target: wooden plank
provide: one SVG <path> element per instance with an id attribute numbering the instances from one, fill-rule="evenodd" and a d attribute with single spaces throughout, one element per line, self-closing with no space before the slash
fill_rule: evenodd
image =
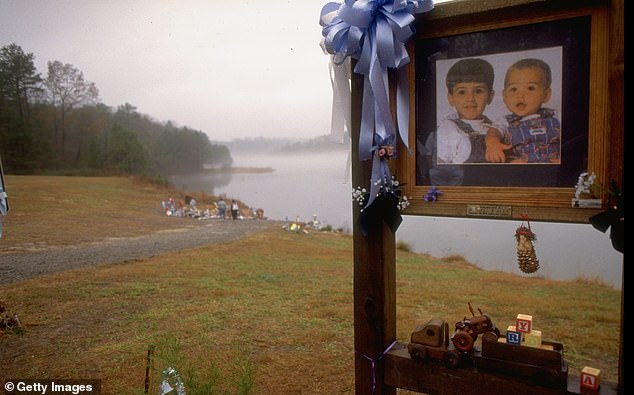
<path id="1" fill-rule="evenodd" d="M 436 394 L 449 395 L 488 395 L 492 394 L 535 395 L 560 395 L 589 394 L 585 389 L 582 393 L 579 387 L 579 376 L 569 375 L 567 389 L 551 388 L 537 385 L 529 380 L 522 380 L 507 375 L 484 371 L 468 366 L 450 370 L 441 363 L 432 362 L 428 363 L 418 363 L 411 359 L 405 343 L 398 343 L 388 353 L 385 358 L 385 383 L 395 387 L 432 395 Z M 602 381 L 599 390 L 592 393 L 596 395 L 617 395 L 617 384 Z"/>
<path id="2" fill-rule="evenodd" d="M 624 0 L 611 0 L 610 43 L 609 84 L 611 104 L 610 109 L 610 122 L 611 128 L 610 143 L 624 148 L 624 34 Z M 624 368 L 624 334 L 625 284 L 624 280 L 625 272 L 623 254 L 622 276 L 620 341 L 619 350 L 619 381 L 618 386 L 619 394 L 624 394 L 624 383 L 625 379 Z M 619 189 L 623 192 L 624 168 L 624 155 L 611 158 L 610 167 L 610 174 L 619 175 L 615 180 Z"/>
<path id="3" fill-rule="evenodd" d="M 520 359 L 524 362 L 531 365 L 539 365 L 554 369 L 560 369 L 563 361 L 563 344 L 545 340 L 541 343 L 550 347 L 545 349 L 530 347 L 522 345 L 514 345 L 503 342 L 498 342 L 482 341 L 482 356 L 484 357 L 505 360 L 515 360 Z"/>

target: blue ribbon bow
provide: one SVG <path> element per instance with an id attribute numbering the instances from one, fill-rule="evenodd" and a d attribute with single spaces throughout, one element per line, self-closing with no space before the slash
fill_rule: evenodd
<path id="1" fill-rule="evenodd" d="M 408 151 L 409 110 L 408 83 L 403 67 L 410 61 L 405 45 L 415 32 L 412 25 L 415 20 L 414 14 L 430 11 L 433 7 L 433 0 L 345 0 L 342 4 L 329 2 L 322 9 L 320 19 L 324 40 L 323 45 L 326 52 L 332 54 L 335 64 L 342 64 L 348 56 L 358 60 L 354 69 L 356 73 L 364 75 L 364 85 L 359 145 L 359 152 L 361 160 L 373 159 L 372 169 L 371 192 L 366 207 L 370 206 L 383 186 L 383 190 L 391 189 L 385 182 L 390 182 L 389 170 L 385 162 L 388 158 L 375 156 L 376 147 L 383 141 L 396 141 L 396 128 L 392 120 L 389 101 L 388 67 L 397 69 L 396 104 L 397 122 L 400 139 Z"/>

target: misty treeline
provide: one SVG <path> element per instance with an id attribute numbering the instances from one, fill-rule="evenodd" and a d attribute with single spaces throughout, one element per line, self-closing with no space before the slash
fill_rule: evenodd
<path id="1" fill-rule="evenodd" d="M 95 175 L 130 174 L 166 180 L 167 176 L 202 170 L 204 165 L 230 167 L 233 161 L 228 147 L 220 144 L 213 144 L 205 133 L 185 127 L 178 127 L 171 122 L 159 122 L 139 113 L 136 107 L 128 103 L 120 105 L 115 109 L 100 103 L 99 92 L 95 84 L 84 79 L 83 73 L 71 64 L 64 64 L 58 61 L 49 61 L 46 75 L 41 75 L 34 65 L 34 54 L 24 53 L 21 47 L 13 43 L 0 48 L 0 154 L 5 172 L 12 174 L 72 174 Z"/>

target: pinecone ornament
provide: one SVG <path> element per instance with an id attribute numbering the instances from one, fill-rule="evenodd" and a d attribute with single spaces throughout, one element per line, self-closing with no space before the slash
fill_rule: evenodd
<path id="1" fill-rule="evenodd" d="M 517 255 L 519 268 L 525 273 L 535 273 L 539 268 L 539 262 L 536 256 L 533 242 L 535 241 L 536 237 L 534 233 L 530 230 L 530 225 L 527 227 L 522 224 L 516 231 L 515 235 L 517 243 Z"/>

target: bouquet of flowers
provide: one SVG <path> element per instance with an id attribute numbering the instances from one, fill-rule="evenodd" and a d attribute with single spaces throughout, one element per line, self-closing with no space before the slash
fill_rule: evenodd
<path id="1" fill-rule="evenodd" d="M 596 176 L 595 172 L 584 172 L 579 175 L 577 183 L 575 187 L 575 199 L 586 198 L 594 198 L 598 195 L 599 189 L 599 185 L 595 184 Z"/>
<path id="2" fill-rule="evenodd" d="M 391 194 L 397 197 L 398 199 L 397 207 L 399 211 L 405 210 L 410 204 L 409 198 L 403 194 L 402 187 L 407 184 L 400 184 L 398 180 L 393 175 L 391 178 L 391 188 L 388 183 L 382 183 L 376 196 Z M 369 199 L 369 191 L 364 187 L 355 187 L 352 191 L 352 199 L 361 207 L 361 211 L 363 211 Z"/>
<path id="3" fill-rule="evenodd" d="M 396 232 L 402 221 L 401 211 L 405 210 L 410 204 L 409 198 L 403 194 L 402 187 L 406 184 L 400 184 L 394 176 L 384 176 L 383 179 L 379 179 L 369 190 L 363 187 L 359 187 L 353 188 L 352 195 L 353 200 L 360 206 L 360 213 L 359 220 L 361 232 L 366 236 L 369 230 L 376 226 L 381 222 L 387 224 L 393 232 Z M 375 196 L 370 196 L 371 191 L 377 191 Z"/>

